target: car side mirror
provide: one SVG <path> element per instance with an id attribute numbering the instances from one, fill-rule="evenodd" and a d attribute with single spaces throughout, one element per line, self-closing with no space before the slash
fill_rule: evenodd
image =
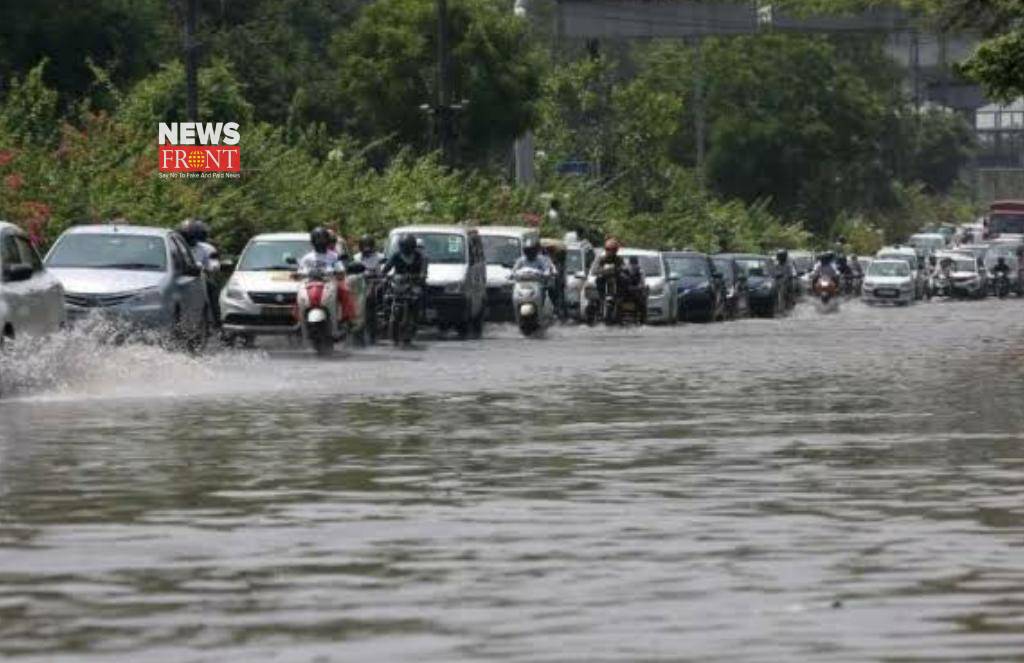
<path id="1" fill-rule="evenodd" d="M 34 273 L 32 266 L 27 264 L 13 264 L 3 268 L 3 282 L 19 282 L 29 280 Z"/>

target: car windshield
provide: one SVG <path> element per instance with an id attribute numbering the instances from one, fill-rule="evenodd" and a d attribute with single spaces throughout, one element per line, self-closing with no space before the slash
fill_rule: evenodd
<path id="1" fill-rule="evenodd" d="M 519 237 L 481 235 L 486 263 L 489 265 L 506 265 L 510 266 L 514 264 L 522 254 L 521 243 Z"/>
<path id="2" fill-rule="evenodd" d="M 624 256 L 624 260 L 628 264 L 632 257 L 637 257 L 639 261 L 639 265 L 645 277 L 662 276 L 662 270 L 661 259 L 656 256 L 644 256 Z"/>
<path id="3" fill-rule="evenodd" d="M 726 282 L 731 283 L 733 279 L 732 262 L 729 260 L 715 259 L 713 262 L 715 267 L 723 276 Z"/>
<path id="4" fill-rule="evenodd" d="M 977 264 L 975 260 L 963 258 L 954 260 L 953 270 L 960 272 L 977 272 Z"/>
<path id="5" fill-rule="evenodd" d="M 896 261 L 904 261 L 908 266 L 916 264 L 917 260 L 916 256 L 911 256 L 899 254 L 885 254 L 878 256 L 880 260 Z"/>
<path id="6" fill-rule="evenodd" d="M 772 273 L 771 263 L 767 259 L 761 258 L 740 258 L 735 261 L 747 276 L 759 277 L 770 276 Z"/>
<path id="7" fill-rule="evenodd" d="M 246 248 L 238 264 L 238 271 L 260 271 L 295 270 L 299 259 L 311 250 L 311 245 L 308 240 L 253 240 Z"/>
<path id="8" fill-rule="evenodd" d="M 910 275 L 910 269 L 906 262 L 900 261 L 890 261 L 888 262 L 876 262 L 872 263 L 867 272 L 869 276 L 886 277 L 905 277 Z"/>
<path id="9" fill-rule="evenodd" d="M 465 238 L 462 234 L 437 232 L 429 233 L 423 233 L 417 232 L 413 234 L 422 245 L 422 250 L 429 263 L 440 264 L 467 264 Z M 389 249 L 389 255 L 394 254 L 397 250 L 398 235 L 392 239 Z"/>
<path id="10" fill-rule="evenodd" d="M 116 269 L 163 272 L 167 270 L 167 252 L 165 238 L 158 236 L 122 234 L 121 233 L 67 234 L 59 240 L 47 258 L 47 267 L 55 268 Z"/>
<path id="11" fill-rule="evenodd" d="M 989 216 L 989 227 L 991 233 L 998 234 L 1024 234 L 1024 214 L 998 213 L 994 213 Z"/>
<path id="12" fill-rule="evenodd" d="M 668 257 L 667 260 L 671 275 L 677 277 L 710 277 L 707 259 L 697 256 L 683 256 L 681 257 Z"/>
<path id="13" fill-rule="evenodd" d="M 804 273 L 812 270 L 814 263 L 813 258 L 807 257 L 797 257 L 792 259 L 793 264 L 797 271 L 801 273 Z"/>
<path id="14" fill-rule="evenodd" d="M 943 236 L 932 237 L 926 236 L 913 236 L 910 241 L 911 245 L 917 248 L 928 249 L 937 249 L 945 246 L 945 237 Z"/>

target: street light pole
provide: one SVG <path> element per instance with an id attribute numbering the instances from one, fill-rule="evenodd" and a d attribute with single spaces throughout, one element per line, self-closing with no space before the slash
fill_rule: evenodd
<path id="1" fill-rule="evenodd" d="M 454 134 L 453 127 L 454 113 L 451 102 L 452 96 L 451 87 L 449 33 L 447 0 L 436 0 L 438 19 L 438 80 L 435 116 L 442 157 L 445 164 L 451 166 L 453 162 L 453 143 Z"/>
<path id="2" fill-rule="evenodd" d="M 520 136 L 515 139 L 513 149 L 514 171 L 516 183 L 520 185 L 528 185 L 533 183 L 535 175 L 534 164 L 534 156 L 535 150 L 533 133 L 529 129 Z M 513 11 L 515 15 L 523 20 L 527 20 L 527 13 L 526 0 L 515 0 Z"/>
<path id="3" fill-rule="evenodd" d="M 198 89 L 197 77 L 198 59 L 196 33 L 198 6 L 198 0 L 187 0 L 185 23 L 185 62 L 186 84 L 186 109 L 187 119 L 192 122 L 198 122 Z"/>

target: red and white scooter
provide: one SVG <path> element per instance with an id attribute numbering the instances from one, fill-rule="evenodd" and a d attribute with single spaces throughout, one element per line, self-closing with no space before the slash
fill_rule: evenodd
<path id="1" fill-rule="evenodd" d="M 301 281 L 296 303 L 296 318 L 300 325 L 303 339 L 310 345 L 319 356 L 326 356 L 332 353 L 337 342 L 344 339 L 345 326 L 341 323 L 337 274 L 331 270 L 314 269 L 305 274 L 295 276 Z"/>

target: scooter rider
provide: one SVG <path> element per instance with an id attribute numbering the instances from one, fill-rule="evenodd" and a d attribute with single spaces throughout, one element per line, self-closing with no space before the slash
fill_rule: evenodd
<path id="1" fill-rule="evenodd" d="M 359 251 L 355 257 L 355 261 L 360 263 L 365 266 L 366 274 L 378 274 L 385 260 L 384 256 L 380 252 L 376 251 L 375 242 L 372 236 L 365 234 L 359 239 Z"/>
<path id="2" fill-rule="evenodd" d="M 785 302 L 787 309 L 792 307 L 796 304 L 797 286 L 797 278 L 794 265 L 788 261 L 788 251 L 785 249 L 779 249 L 776 253 L 776 261 L 781 275 L 783 279 L 783 291 L 785 294 Z"/>
<path id="3" fill-rule="evenodd" d="M 426 282 L 428 270 L 428 261 L 418 244 L 417 238 L 411 234 L 404 234 L 399 238 L 397 251 L 386 261 L 381 269 L 381 275 L 386 276 L 393 272 L 397 275 L 409 276 L 414 286 L 419 292 L 417 304 L 417 317 L 424 304 L 422 289 Z"/>
<path id="4" fill-rule="evenodd" d="M 827 251 L 819 255 L 817 263 L 811 273 L 811 278 L 812 284 L 816 284 L 819 279 L 824 276 L 831 279 L 833 282 L 838 283 L 838 272 L 834 264 L 834 255 L 832 251 Z"/>
<path id="5" fill-rule="evenodd" d="M 647 304 L 648 290 L 646 284 L 646 276 L 640 264 L 639 257 L 634 255 L 629 257 L 625 271 L 625 279 L 628 285 L 628 291 L 630 295 L 634 300 L 638 313 L 639 324 L 646 324 L 647 314 Z"/>
<path id="6" fill-rule="evenodd" d="M 220 319 L 219 296 L 219 288 L 215 280 L 220 271 L 219 255 L 216 248 L 208 242 L 209 232 L 207 225 L 201 220 L 197 218 L 188 218 L 181 223 L 180 232 L 191 251 L 194 261 L 206 273 L 206 287 L 213 319 L 218 326 Z"/>
<path id="7" fill-rule="evenodd" d="M 1004 256 L 998 256 L 996 264 L 993 266 L 992 271 L 994 276 L 1000 276 L 1000 275 L 1008 277 L 1010 270 L 1010 266 L 1007 264 Z"/>
<path id="8" fill-rule="evenodd" d="M 556 270 L 552 261 L 545 255 L 541 253 L 539 243 L 536 238 L 530 237 L 524 241 L 522 249 L 523 254 L 514 264 L 512 270 L 513 274 L 523 269 L 531 269 L 539 272 L 545 277 L 545 296 L 550 299 L 550 291 L 551 282 L 556 275 Z"/>
<path id="9" fill-rule="evenodd" d="M 334 239 L 330 231 L 319 226 L 310 231 L 310 241 L 313 250 L 308 253 L 300 259 L 296 276 L 301 278 L 315 271 L 320 271 L 333 274 L 338 282 L 338 296 L 341 309 L 341 321 L 353 320 L 356 316 L 355 304 L 349 292 L 345 278 L 346 274 L 344 264 L 334 249 Z"/>

